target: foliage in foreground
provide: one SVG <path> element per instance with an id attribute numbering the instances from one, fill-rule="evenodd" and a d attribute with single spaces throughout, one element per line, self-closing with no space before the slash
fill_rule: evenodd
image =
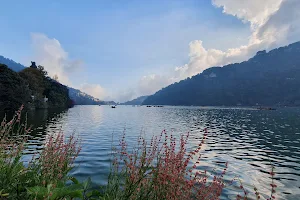
<path id="1" fill-rule="evenodd" d="M 33 199 L 37 200 L 42 199 L 52 200 L 61 199 L 85 199 L 122 200 L 133 199 L 165 199 L 169 200 L 184 199 L 218 199 L 222 193 L 223 189 L 230 183 L 226 183 L 223 179 L 227 169 L 227 162 L 224 167 L 217 175 L 210 177 L 207 172 L 198 170 L 201 156 L 200 151 L 204 143 L 207 136 L 207 131 L 205 130 L 202 139 L 195 150 L 189 152 L 186 146 L 189 135 L 181 135 L 179 141 L 172 135 L 168 135 L 165 130 L 158 136 L 153 137 L 149 144 L 143 137 L 139 137 L 136 148 L 129 149 L 125 140 L 125 134 L 120 141 L 119 149 L 114 149 L 111 170 L 108 179 L 107 185 L 99 189 L 92 187 L 91 178 L 81 183 L 73 177 L 68 175 L 73 166 L 74 161 L 80 150 L 78 140 L 71 135 L 67 140 L 61 132 L 56 135 L 52 135 L 47 138 L 42 151 L 38 154 L 33 156 L 32 160 L 28 164 L 21 161 L 30 129 L 26 125 L 21 123 L 22 106 L 16 113 L 12 120 L 8 121 L 4 119 L 1 124 L 0 129 L 0 199 Z M 254 192 L 251 198 L 250 195 L 241 184 L 240 188 L 243 195 L 238 195 L 236 199 L 260 199 L 261 196 L 255 187 Z M 272 168 L 271 175 L 272 178 L 270 199 L 274 199 L 275 188 L 276 186 L 273 181 L 274 175 L 274 168 Z"/>
<path id="2" fill-rule="evenodd" d="M 66 182 L 70 179 L 67 175 L 72 168 L 73 162 L 80 150 L 78 146 L 78 141 L 71 135 L 66 141 L 62 133 L 56 135 L 52 135 L 47 139 L 43 150 L 38 155 L 34 156 L 30 162 L 25 166 L 26 163 L 22 162 L 21 158 L 22 158 L 30 128 L 27 128 L 26 124 L 21 123 L 21 112 L 23 108 L 22 106 L 10 121 L 7 121 L 5 117 L 0 126 L 0 199 L 53 199 L 57 199 L 65 197 L 80 197 L 81 191 L 75 190 L 74 186 L 66 186 Z"/>
<path id="3" fill-rule="evenodd" d="M 15 72 L 7 67 L 7 66 L 0 63 L 0 111 L 6 111 L 4 112 L 14 111 L 19 108 L 23 104 L 26 109 L 43 108 L 62 108 L 66 107 L 71 106 L 71 101 L 69 97 L 69 92 L 67 87 L 52 79 L 47 76 L 47 73 L 41 65 L 37 69 L 33 68 L 25 68 L 19 72 Z M 46 104 L 44 101 L 44 97 L 48 97 L 48 101 Z"/>
<path id="4" fill-rule="evenodd" d="M 176 143 L 176 139 L 171 135 L 169 136 L 164 130 L 159 137 L 153 137 L 148 147 L 144 138 L 140 137 L 138 141 L 138 147 L 132 153 L 128 153 L 127 146 L 124 135 L 120 143 L 121 149 L 119 153 L 120 157 L 115 157 L 113 165 L 113 179 L 118 179 L 112 183 L 117 183 L 122 186 L 108 184 L 108 190 L 114 196 L 109 199 L 217 199 L 221 194 L 222 190 L 225 186 L 223 178 L 227 168 L 227 163 L 223 170 L 218 176 L 214 176 L 212 181 L 208 181 L 209 176 L 206 171 L 202 172 L 195 170 L 200 161 L 200 156 L 199 152 L 205 140 L 207 133 L 205 133 L 203 138 L 198 147 L 194 151 L 188 152 L 186 146 L 189 135 L 181 135 L 179 145 Z M 195 162 L 191 168 L 188 167 L 193 160 Z M 124 174 L 121 180 L 117 174 Z M 119 163 L 125 164 L 120 168 Z"/>

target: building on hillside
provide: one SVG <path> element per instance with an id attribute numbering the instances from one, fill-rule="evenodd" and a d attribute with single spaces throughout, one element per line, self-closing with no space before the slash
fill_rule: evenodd
<path id="1" fill-rule="evenodd" d="M 218 76 L 216 74 L 212 72 L 209 76 L 210 78 L 214 78 Z"/>
<path id="2" fill-rule="evenodd" d="M 45 103 L 48 102 L 48 99 L 45 95 L 44 100 Z"/>
<path id="3" fill-rule="evenodd" d="M 31 66 L 29 67 L 37 69 L 36 63 L 32 61 L 31 62 Z"/>

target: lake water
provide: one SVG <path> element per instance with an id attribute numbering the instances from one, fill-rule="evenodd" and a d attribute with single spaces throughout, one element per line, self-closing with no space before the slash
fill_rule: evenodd
<path id="1" fill-rule="evenodd" d="M 300 199 L 300 108 L 284 108 L 273 111 L 265 111 L 242 108 L 187 107 L 143 107 L 119 106 L 115 109 L 105 106 L 76 106 L 67 110 L 62 111 L 52 110 L 44 110 L 28 113 L 29 122 L 34 126 L 33 138 L 29 143 L 29 152 L 33 153 L 38 149 L 40 149 L 46 135 L 63 130 L 66 134 L 77 133 L 82 140 L 82 150 L 76 162 L 79 166 L 74 169 L 72 174 L 82 180 L 90 176 L 95 183 L 100 184 L 106 183 L 110 165 L 110 156 L 113 137 L 115 142 L 125 129 L 126 135 L 129 145 L 134 146 L 137 138 L 142 132 L 148 138 L 161 133 L 163 129 L 176 135 L 183 133 L 190 132 L 189 148 L 193 148 L 198 145 L 204 128 L 208 129 L 208 138 L 202 152 L 203 156 L 199 168 L 210 171 L 221 168 L 227 160 L 229 164 L 226 180 L 230 180 L 236 176 L 240 177 L 247 189 L 251 190 L 255 184 L 262 194 L 268 194 L 270 186 L 270 163 L 275 165 L 277 192 L 276 196 L 280 199 Z M 238 192 L 242 193 L 234 184 L 224 191 L 222 199 L 234 199 Z"/>

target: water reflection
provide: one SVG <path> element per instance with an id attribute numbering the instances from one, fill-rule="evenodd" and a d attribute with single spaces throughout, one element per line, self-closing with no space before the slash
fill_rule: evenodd
<path id="1" fill-rule="evenodd" d="M 226 177 L 229 182 L 235 175 L 240 177 L 247 189 L 252 190 L 254 183 L 263 195 L 268 194 L 270 181 L 269 174 L 271 161 L 276 166 L 276 184 L 278 185 L 277 196 L 282 199 L 300 199 L 300 123 L 299 119 L 300 109 L 279 109 L 275 111 L 264 111 L 249 109 L 237 109 L 202 107 L 170 107 L 156 108 L 121 106 L 114 110 L 107 106 L 76 106 L 70 109 L 57 111 L 47 110 L 28 113 L 28 121 L 34 125 L 33 137 L 30 142 L 29 151 L 33 152 L 40 148 L 47 134 L 54 133 L 62 129 L 66 134 L 76 133 L 80 135 L 83 146 L 82 151 L 76 161 L 79 166 L 71 172 L 81 180 L 93 176 L 93 181 L 99 184 L 105 184 L 109 170 L 112 135 L 116 141 L 118 136 L 122 134 L 125 128 L 129 145 L 134 146 L 137 137 L 142 131 L 148 139 L 154 134 L 158 134 L 164 129 L 178 136 L 181 133 L 190 132 L 190 138 L 189 149 L 197 146 L 202 136 L 202 131 L 205 127 L 209 130 L 209 135 L 202 153 L 202 161 L 199 169 L 211 170 L 220 168 L 227 160 L 229 164 L 228 173 Z M 239 186 L 235 184 L 225 189 L 222 199 L 235 199 Z"/>

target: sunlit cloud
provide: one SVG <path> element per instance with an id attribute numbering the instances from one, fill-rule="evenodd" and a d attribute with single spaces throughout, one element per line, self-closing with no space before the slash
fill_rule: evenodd
<path id="1" fill-rule="evenodd" d="M 33 51 L 33 55 L 32 60 L 35 61 L 39 65 L 43 65 L 49 76 L 52 77 L 57 76 L 59 82 L 60 82 L 71 87 L 75 87 L 71 80 L 71 76 L 83 68 L 83 61 L 79 60 L 70 60 L 67 52 L 63 48 L 61 44 L 58 40 L 54 38 L 50 38 L 46 35 L 41 33 L 32 33 L 31 38 Z M 80 90 L 94 97 L 98 98 L 102 100 L 107 97 L 105 89 L 98 84 L 93 84 L 85 83 L 80 85 Z"/>
<path id="2" fill-rule="evenodd" d="M 31 37 L 33 53 L 32 60 L 36 61 L 37 65 L 42 65 L 47 71 L 50 77 L 57 76 L 60 82 L 67 85 L 71 85 L 70 79 L 69 75 L 75 72 L 83 66 L 83 62 L 80 60 L 70 60 L 67 52 L 63 48 L 58 40 L 54 38 L 50 38 L 46 35 L 41 33 L 31 33 Z"/>
<path id="3" fill-rule="evenodd" d="M 92 84 L 84 83 L 86 84 L 82 84 L 79 89 L 92 96 L 101 100 L 106 100 L 107 98 L 107 93 L 105 89 L 98 84 Z"/>
<path id="4" fill-rule="evenodd" d="M 223 66 L 232 63 L 241 62 L 250 58 L 256 54 L 256 52 L 264 49 L 269 50 L 277 47 L 286 45 L 300 40 L 300 1 L 296 0 L 265 0 L 267 1 L 255 0 L 249 1 L 243 0 L 239 1 L 233 0 L 213 0 L 212 3 L 214 6 L 222 8 L 224 14 L 232 15 L 243 21 L 245 23 L 249 23 L 252 32 L 247 42 L 243 45 L 235 48 L 231 48 L 226 50 L 222 50 L 210 48 L 210 49 L 205 48 L 205 42 L 198 40 L 191 41 L 189 45 L 189 62 L 184 65 L 175 67 L 172 72 L 165 74 L 153 74 L 144 76 L 140 78 L 137 90 L 139 95 L 147 95 L 152 94 L 161 88 L 170 84 L 195 75 L 210 67 L 217 66 Z"/>

